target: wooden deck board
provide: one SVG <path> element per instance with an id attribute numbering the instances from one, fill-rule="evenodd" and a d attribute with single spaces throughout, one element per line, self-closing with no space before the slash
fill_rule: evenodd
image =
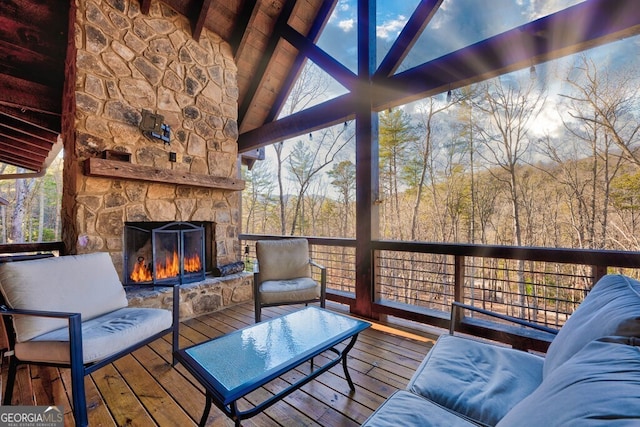
<path id="1" fill-rule="evenodd" d="M 334 367 L 256 416 L 242 422 L 242 426 L 358 426 L 394 391 L 405 386 L 436 338 L 422 332 L 414 334 L 376 323 L 372 328 L 363 331 L 349 354 L 349 372 L 356 386 L 355 393 L 349 389 L 341 364 Z M 194 425 L 199 422 L 205 402 L 202 386 L 179 364 L 172 367 L 170 336 L 166 336 L 97 371 L 85 380 L 89 420 L 91 426 L 106 426 L 135 425 L 172 427 Z M 67 369 L 35 367 L 20 367 L 14 397 L 14 404 L 58 405 L 65 407 L 65 425 L 72 425 L 73 421 L 70 405 L 70 376 Z M 184 347 L 254 324 L 253 304 L 244 304 L 182 322 L 180 329 L 180 346 Z M 238 405 L 242 409 L 265 399 L 296 381 L 309 371 L 310 365 L 305 363 L 245 397 Z M 206 423 L 211 426 L 233 426 L 232 422 L 214 406 Z M 263 319 L 269 319 L 301 308 L 301 306 L 285 306 L 263 309 Z M 319 366 L 334 354 L 328 353 L 317 357 L 314 362 Z M 6 383 L 6 362 L 2 367 L 2 385 Z"/>

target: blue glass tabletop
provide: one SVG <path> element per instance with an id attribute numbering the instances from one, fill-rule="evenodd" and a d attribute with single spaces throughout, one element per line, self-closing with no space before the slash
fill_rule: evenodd
<path id="1" fill-rule="evenodd" d="M 189 360 L 189 364 L 196 365 L 199 372 L 225 404 L 232 401 L 287 371 L 316 354 L 331 347 L 369 327 L 370 323 L 362 321 L 326 310 L 314 307 L 308 307 L 301 310 L 242 329 L 180 351 Z"/>

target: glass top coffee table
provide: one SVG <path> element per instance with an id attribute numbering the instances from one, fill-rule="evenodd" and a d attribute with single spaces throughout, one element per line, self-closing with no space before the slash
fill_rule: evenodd
<path id="1" fill-rule="evenodd" d="M 356 390 L 347 369 L 347 355 L 355 343 L 360 332 L 372 324 L 316 307 L 307 307 L 301 310 L 241 329 L 176 352 L 176 357 L 184 366 L 206 389 L 206 402 L 200 425 L 205 426 L 212 402 L 239 426 L 242 419 L 250 418 L 342 361 L 345 376 L 351 390 Z M 307 361 L 311 361 L 311 370 L 309 374 L 275 395 L 246 411 L 238 411 L 236 402 L 244 396 Z M 314 368 L 313 358 L 326 351 L 332 352 L 336 355 L 322 366 Z M 341 351 L 335 346 L 349 339 L 348 344 Z"/>

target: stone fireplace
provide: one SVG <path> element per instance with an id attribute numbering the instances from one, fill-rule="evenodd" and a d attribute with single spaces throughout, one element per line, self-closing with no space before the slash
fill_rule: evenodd
<path id="1" fill-rule="evenodd" d="M 241 260 L 238 236 L 240 224 L 240 192 L 245 185 L 239 178 L 239 164 L 237 160 L 237 114 L 238 92 L 234 59 L 230 46 L 217 35 L 205 29 L 197 42 L 193 38 L 188 20 L 163 3 L 152 1 L 149 15 L 142 14 L 138 0 L 75 0 L 72 4 L 63 119 L 64 159 L 64 187 L 62 205 L 63 239 L 69 253 L 108 252 L 121 276 L 125 270 L 124 231 L 126 223 L 182 222 L 211 224 L 211 268 Z M 163 123 L 170 131 L 168 141 L 149 137 L 149 133 L 141 130 L 143 110 L 162 117 Z"/>

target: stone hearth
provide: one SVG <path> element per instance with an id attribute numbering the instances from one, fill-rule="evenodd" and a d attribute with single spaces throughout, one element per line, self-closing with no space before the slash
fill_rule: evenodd
<path id="1" fill-rule="evenodd" d="M 204 281 L 186 284 L 181 287 L 180 296 L 180 319 L 184 320 L 252 300 L 252 288 L 253 278 L 251 273 L 242 272 L 223 277 L 206 277 Z M 127 291 L 127 296 L 130 305 L 136 307 L 171 308 L 172 288 L 158 288 L 135 288 Z"/>

